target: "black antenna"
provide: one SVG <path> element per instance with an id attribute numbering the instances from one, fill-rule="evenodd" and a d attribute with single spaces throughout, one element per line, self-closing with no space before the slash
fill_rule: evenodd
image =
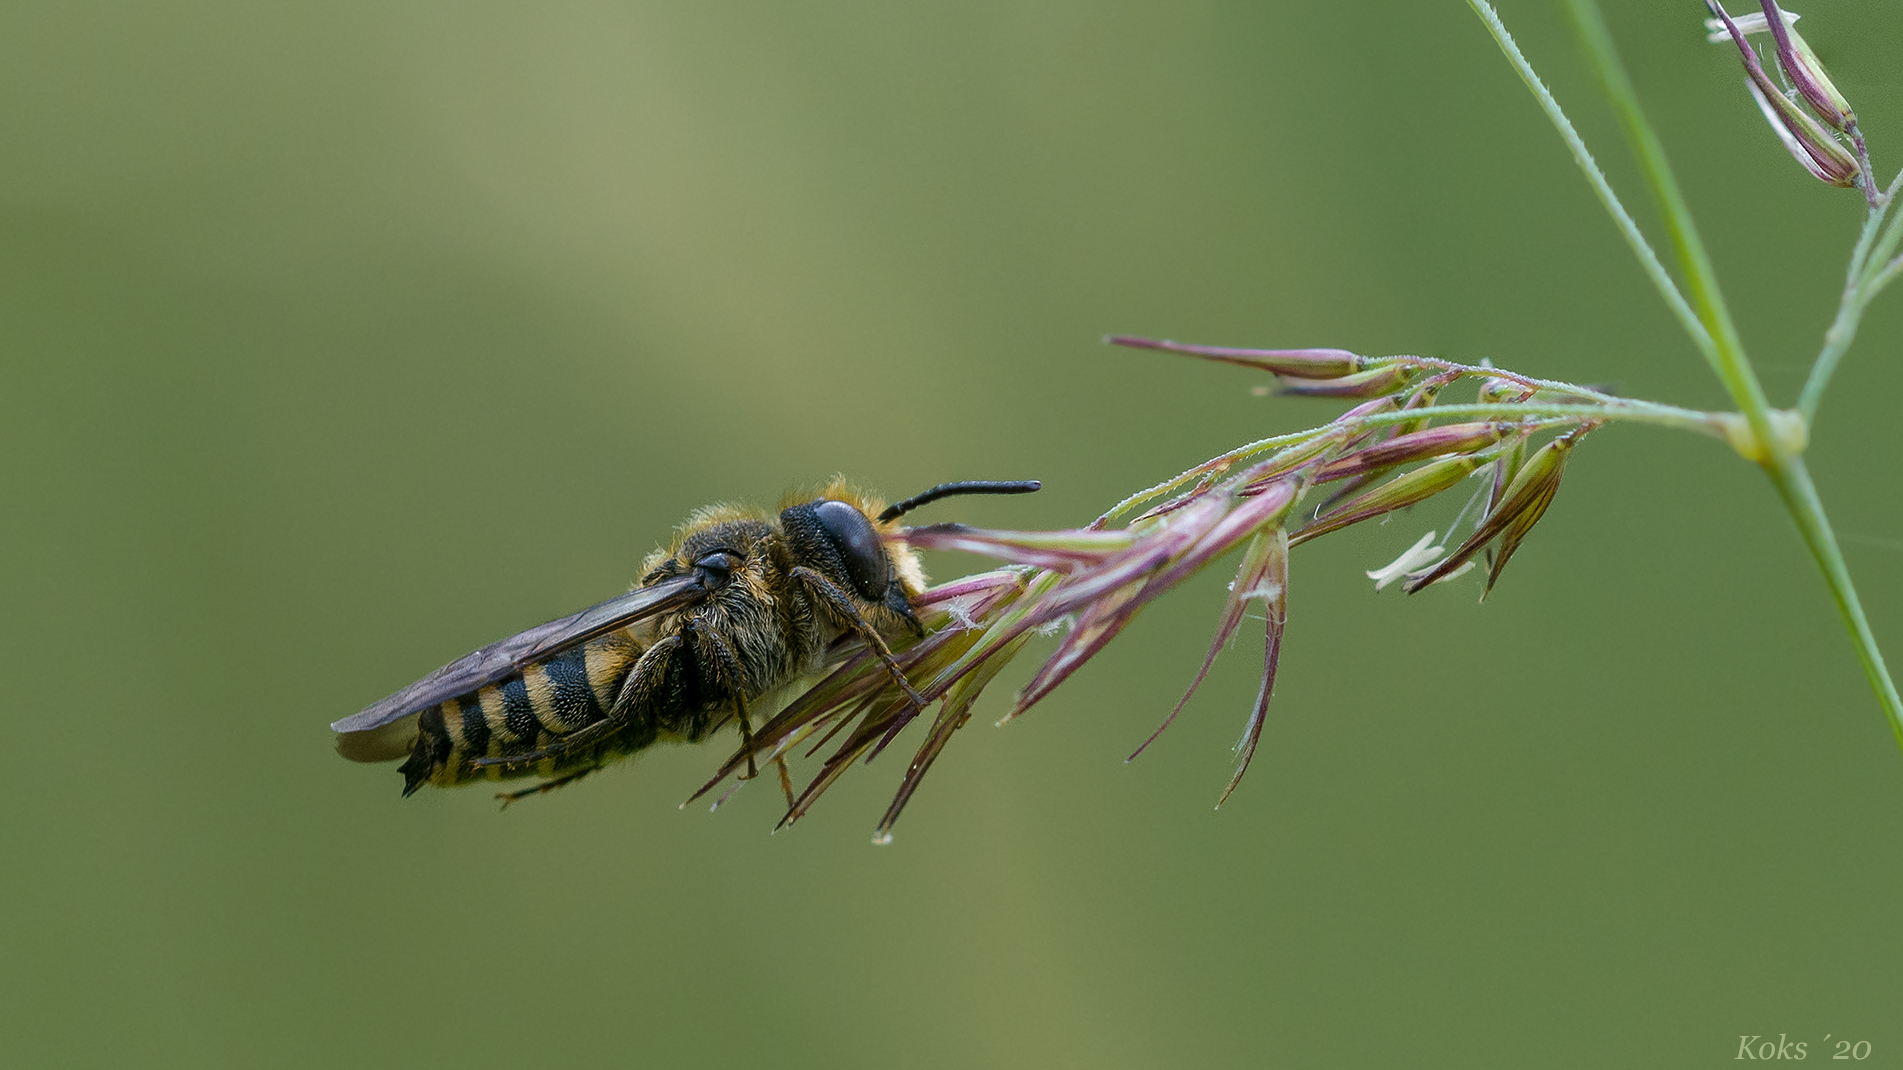
<path id="1" fill-rule="evenodd" d="M 1037 491 L 1042 486 L 1039 480 L 1021 481 L 964 481 L 939 484 L 922 493 L 888 507 L 876 518 L 880 524 L 894 520 L 912 510 L 946 497 L 973 494 L 1019 494 Z"/>

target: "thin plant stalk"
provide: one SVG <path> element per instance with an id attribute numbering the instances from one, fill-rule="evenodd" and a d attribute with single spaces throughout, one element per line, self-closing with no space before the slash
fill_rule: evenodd
<path id="1" fill-rule="evenodd" d="M 1801 390 L 1797 407 L 1807 422 L 1813 422 L 1823 395 L 1842 357 L 1853 340 L 1864 310 L 1877 293 L 1895 277 L 1902 261 L 1892 261 L 1870 273 L 1870 253 L 1886 214 L 1894 207 L 1899 187 L 1903 187 L 1902 169 L 1885 192 L 1883 202 L 1869 211 L 1846 273 L 1846 284 L 1837 314 L 1825 336 L 1825 341 Z M 1892 228 L 1903 216 L 1899 211 L 1892 219 Z"/>
<path id="2" fill-rule="evenodd" d="M 1476 12 L 1571 151 L 1575 161 L 1638 260 L 1646 274 L 1714 371 L 1719 371 L 1717 351 L 1709 332 L 1689 305 L 1609 183 L 1575 128 L 1519 49 L 1492 6 L 1484 0 L 1469 0 L 1470 7 Z"/>
<path id="3" fill-rule="evenodd" d="M 1899 746 L 1903 748 L 1903 702 L 1888 671 L 1853 584 L 1839 546 L 1802 458 L 1792 458 L 1779 470 L 1766 469 L 1825 578 L 1864 671 L 1887 715 Z"/>
<path id="4" fill-rule="evenodd" d="M 1742 340 L 1730 315 L 1712 265 L 1660 141 L 1649 124 L 1594 0 L 1568 0 L 1568 7 L 1587 52 L 1601 78 L 1671 236 L 1698 317 L 1715 348 L 1717 376 L 1746 419 L 1768 458 L 1781 458 L 1784 452 L 1774 433 L 1770 414 L 1771 406 L 1744 351 Z"/>

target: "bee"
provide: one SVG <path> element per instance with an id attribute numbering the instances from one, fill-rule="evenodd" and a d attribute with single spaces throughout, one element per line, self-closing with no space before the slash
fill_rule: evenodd
<path id="1" fill-rule="evenodd" d="M 784 502 L 777 517 L 725 504 L 702 508 L 678 528 L 672 543 L 643 561 L 641 582 L 631 592 L 479 649 L 332 726 L 343 756 L 366 763 L 403 759 L 404 797 L 425 785 L 452 786 L 476 780 L 540 776 L 541 784 L 498 795 L 505 804 L 560 787 L 660 741 L 700 742 L 732 720 L 750 752 L 753 713 L 769 715 L 857 639 L 873 652 L 912 702 L 923 705 L 893 657 L 888 641 L 924 634 L 910 603 L 926 584 L 918 557 L 897 535 L 897 520 L 911 510 L 952 495 L 1025 493 L 1039 489 L 1038 481 L 945 483 L 887 508 L 837 479 L 814 500 Z"/>

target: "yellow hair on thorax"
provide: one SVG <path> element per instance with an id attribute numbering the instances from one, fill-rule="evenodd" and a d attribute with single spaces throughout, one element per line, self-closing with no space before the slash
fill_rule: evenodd
<path id="1" fill-rule="evenodd" d="M 680 552 L 687 538 L 701 530 L 725 522 L 739 521 L 772 522 L 763 511 L 756 508 L 729 503 L 716 503 L 695 509 L 686 520 L 675 528 L 670 543 L 665 547 L 655 549 L 642 561 L 641 574 L 645 575 Z"/>

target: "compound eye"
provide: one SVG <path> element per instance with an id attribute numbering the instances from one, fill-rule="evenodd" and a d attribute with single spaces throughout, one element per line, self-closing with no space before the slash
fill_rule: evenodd
<path id="1" fill-rule="evenodd" d="M 730 551 L 720 550 L 704 555 L 695 561 L 694 566 L 702 578 L 704 586 L 710 590 L 724 587 L 730 579 L 732 570 L 738 562 L 737 556 Z"/>
<path id="2" fill-rule="evenodd" d="M 879 601 L 884 598 L 889 580 L 889 565 L 880 539 L 864 514 L 846 502 L 827 500 L 814 505 L 814 514 L 832 540 L 844 564 L 849 578 L 859 594 L 868 600 Z"/>

